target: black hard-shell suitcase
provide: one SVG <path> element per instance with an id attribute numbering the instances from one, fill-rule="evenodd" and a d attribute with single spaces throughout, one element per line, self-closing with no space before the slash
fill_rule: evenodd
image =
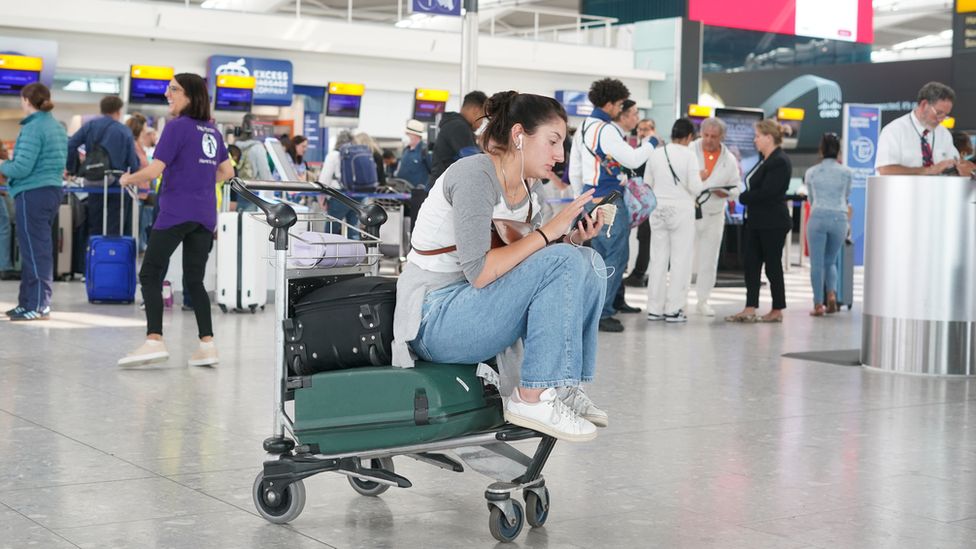
<path id="1" fill-rule="evenodd" d="M 396 279 L 380 277 L 360 277 L 345 280 L 314 290 L 297 301 L 294 307 L 294 317 L 285 321 L 286 359 L 293 374 L 303 376 L 325 371 L 368 366 L 387 366 L 392 361 L 393 317 L 396 299 Z"/>

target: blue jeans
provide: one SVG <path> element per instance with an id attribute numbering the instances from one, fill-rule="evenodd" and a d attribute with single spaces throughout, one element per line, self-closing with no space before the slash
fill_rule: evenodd
<path id="1" fill-rule="evenodd" d="M 847 212 L 814 209 L 811 214 L 807 226 L 807 236 L 811 267 L 811 282 L 814 294 L 814 304 L 825 304 L 825 278 L 827 292 L 836 292 L 838 275 L 837 266 L 838 255 L 844 243 L 847 231 Z"/>
<path id="2" fill-rule="evenodd" d="M 42 311 L 50 305 L 52 289 L 54 262 L 54 251 L 52 239 L 52 226 L 57 216 L 63 192 L 61 186 L 46 186 L 22 192 L 16 196 L 15 201 L 17 220 L 17 236 L 22 260 L 21 279 L 18 305 L 28 310 Z"/>
<path id="3" fill-rule="evenodd" d="M 11 260 L 12 235 L 11 234 L 11 217 L 7 207 L 6 198 L 0 195 L 0 271 L 11 271 L 14 267 Z"/>
<path id="4" fill-rule="evenodd" d="M 328 199 L 328 215 L 338 219 L 344 221 L 353 227 L 359 227 L 359 215 L 357 211 L 347 206 L 336 199 Z M 358 231 L 351 229 L 347 231 L 346 237 L 351 240 L 360 240 L 360 235 Z M 334 234 L 341 234 L 342 227 L 337 223 L 332 222 L 329 231 Z"/>
<path id="5" fill-rule="evenodd" d="M 590 241 L 592 248 L 598 252 L 603 259 L 606 266 L 613 274 L 605 279 L 606 288 L 606 295 L 602 309 L 601 318 L 611 317 L 617 312 L 614 303 L 614 299 L 621 285 L 623 277 L 629 258 L 629 246 L 630 218 L 629 213 L 623 200 L 616 200 L 617 212 L 611 230 L 611 237 L 606 237 L 606 226 Z M 591 210 L 596 204 L 590 204 L 586 209 Z M 604 272 L 604 277 L 611 272 Z"/>
<path id="6" fill-rule="evenodd" d="M 426 296 L 418 335 L 409 345 L 422 360 L 445 363 L 476 363 L 495 356 L 514 344 L 520 337 L 524 342 L 524 358 L 521 368 L 521 387 L 540 388 L 573 386 L 593 380 L 596 364 L 597 340 L 600 308 L 604 300 L 606 284 L 596 270 L 602 270 L 603 263 L 598 255 L 588 248 L 576 248 L 567 244 L 556 244 L 534 253 L 513 269 L 483 289 L 477 289 L 465 281 L 430 293 Z"/>

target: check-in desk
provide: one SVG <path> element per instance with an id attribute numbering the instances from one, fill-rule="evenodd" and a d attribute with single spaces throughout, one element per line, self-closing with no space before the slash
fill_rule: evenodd
<path id="1" fill-rule="evenodd" d="M 880 176 L 868 179 L 865 243 L 864 292 L 861 361 L 865 366 L 893 372 L 929 375 L 976 375 L 976 181 L 964 177 Z"/>

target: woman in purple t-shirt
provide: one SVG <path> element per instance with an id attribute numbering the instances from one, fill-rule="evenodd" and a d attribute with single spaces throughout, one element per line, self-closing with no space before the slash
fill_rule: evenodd
<path id="1" fill-rule="evenodd" d="M 194 308 L 201 344 L 188 361 L 191 366 L 212 366 L 218 362 L 212 331 L 210 300 L 203 283 L 206 264 L 213 242 L 217 218 L 215 183 L 233 177 L 234 171 L 219 131 L 210 121 L 210 103 L 205 80 L 196 74 L 180 73 L 169 84 L 166 94 L 170 114 L 177 117 L 166 125 L 157 145 L 152 164 L 133 174 L 124 174 L 120 179 L 121 185 L 134 185 L 163 177 L 163 186 L 158 202 L 159 214 L 152 228 L 139 276 L 146 308 L 147 326 L 147 339 L 144 344 L 118 361 L 119 366 L 132 366 L 164 361 L 170 357 L 162 340 L 162 276 L 170 257 L 179 245 L 183 244 L 183 267 L 185 291 L 189 292 Z"/>

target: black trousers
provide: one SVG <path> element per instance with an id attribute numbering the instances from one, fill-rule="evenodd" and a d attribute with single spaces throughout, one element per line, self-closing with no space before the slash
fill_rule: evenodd
<path id="1" fill-rule="evenodd" d="M 651 233 L 650 229 L 649 218 L 639 225 L 637 229 L 638 251 L 634 268 L 631 272 L 631 276 L 645 276 L 649 263 Z"/>
<path id="2" fill-rule="evenodd" d="M 772 296 L 772 308 L 778 310 L 786 308 L 785 287 L 782 263 L 782 256 L 788 229 L 753 229 L 746 225 L 745 236 L 745 277 L 747 292 L 746 307 L 759 308 L 760 276 L 763 265 L 769 283 Z"/>
<path id="3" fill-rule="evenodd" d="M 179 245 L 183 243 L 183 274 L 184 292 L 190 294 L 198 326 L 198 334 L 200 338 L 213 336 L 210 300 L 204 286 L 204 277 L 207 260 L 213 245 L 213 233 L 198 223 L 188 222 L 167 229 L 151 231 L 148 244 L 139 275 L 147 319 L 147 334 L 163 334 L 162 318 L 163 314 L 162 279 L 170 257 Z"/>

